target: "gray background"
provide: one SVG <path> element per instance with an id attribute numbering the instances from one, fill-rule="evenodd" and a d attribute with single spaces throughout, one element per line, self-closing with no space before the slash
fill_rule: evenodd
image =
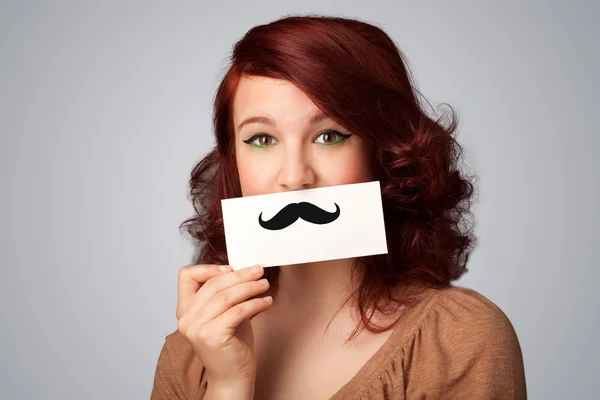
<path id="1" fill-rule="evenodd" d="M 457 108 L 461 118 L 459 139 L 480 179 L 481 198 L 475 210 L 480 243 L 469 264 L 470 272 L 456 284 L 477 290 L 499 305 L 513 322 L 523 350 L 530 399 L 589 399 L 597 397 L 599 306 L 598 297 L 599 219 L 598 134 L 598 46 L 594 39 L 600 37 L 596 21 L 600 8 L 590 1 L 462 2 L 280 0 L 243 2 L 69 2 L 3 1 L 0 10 L 0 171 L 1 295 L 0 399 L 148 399 L 156 363 L 165 336 L 176 329 L 176 287 L 178 270 L 191 261 L 192 247 L 178 231 L 178 225 L 193 212 L 185 194 L 190 170 L 212 145 L 210 104 L 232 46 L 251 26 L 267 23 L 288 13 L 318 13 L 359 18 L 380 25 L 406 53 L 419 88 L 434 105 L 445 101 Z"/>

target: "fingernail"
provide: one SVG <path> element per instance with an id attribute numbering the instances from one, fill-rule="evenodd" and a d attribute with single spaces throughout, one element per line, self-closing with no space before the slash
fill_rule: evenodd
<path id="1" fill-rule="evenodd" d="M 231 266 L 227 265 L 224 265 L 220 266 L 220 269 L 224 272 L 232 271 L 231 270 Z"/>
<path id="2" fill-rule="evenodd" d="M 262 267 L 261 265 L 256 265 L 251 268 L 251 273 L 259 273 L 261 271 Z"/>

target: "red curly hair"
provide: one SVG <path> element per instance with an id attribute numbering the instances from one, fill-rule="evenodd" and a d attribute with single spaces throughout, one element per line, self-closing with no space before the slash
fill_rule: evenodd
<path id="1" fill-rule="evenodd" d="M 414 299 L 409 291 L 394 299 L 391 289 L 399 287 L 444 287 L 467 271 L 466 264 L 475 243 L 470 208 L 474 193 L 476 177 L 468 177 L 459 171 L 462 149 L 453 136 L 457 126 L 455 113 L 451 106 L 450 123 L 443 126 L 441 118 L 434 119 L 427 116 L 417 99 L 418 90 L 413 85 L 402 54 L 395 44 L 380 28 L 358 20 L 324 16 L 308 15 L 286 17 L 251 29 L 235 45 L 230 59 L 231 64 L 215 95 L 213 120 L 217 146 L 195 166 L 191 174 L 189 196 L 198 214 L 180 224 L 192 238 L 195 246 L 194 264 L 228 264 L 220 199 L 242 196 L 236 165 L 231 109 L 237 85 L 242 75 L 255 75 L 288 80 L 298 87 L 327 115 L 374 146 L 375 179 L 380 181 L 388 250 L 388 254 L 357 258 L 366 267 L 360 286 L 355 293 L 361 320 L 348 340 L 352 339 L 360 328 L 379 333 L 393 326 L 376 327 L 367 314 L 367 310 L 384 312 L 389 304 L 409 305 Z M 265 277 L 276 286 L 279 267 L 265 268 Z"/>

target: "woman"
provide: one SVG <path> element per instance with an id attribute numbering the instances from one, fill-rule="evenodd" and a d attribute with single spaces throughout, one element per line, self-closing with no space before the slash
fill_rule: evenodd
<path id="1" fill-rule="evenodd" d="M 191 194 L 198 216 L 183 222 L 198 248 L 194 265 L 181 268 L 178 281 L 177 330 L 167 336 L 157 364 L 152 399 L 526 399 L 526 391 L 522 355 L 516 333 L 504 313 L 488 299 L 471 289 L 451 286 L 466 270 L 466 263 L 476 240 L 467 219 L 475 184 L 458 170 L 461 148 L 452 136 L 457 126 L 454 117 L 448 127 L 424 114 L 401 54 L 391 39 L 379 28 L 356 20 L 313 16 L 291 16 L 251 29 L 234 47 L 231 66 L 216 93 L 213 122 L 218 145 L 192 170 Z M 258 269 L 228 270 L 220 199 L 361 182 L 380 180 L 389 254 Z M 337 246 L 335 238 L 324 238 Z"/>

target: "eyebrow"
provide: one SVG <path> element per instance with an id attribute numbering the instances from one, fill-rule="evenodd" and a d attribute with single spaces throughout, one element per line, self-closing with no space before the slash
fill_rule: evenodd
<path id="1" fill-rule="evenodd" d="M 253 117 L 250 117 L 241 122 L 238 126 L 238 132 L 245 124 L 256 123 L 260 123 L 271 126 L 275 127 L 276 123 L 271 119 L 267 117 L 261 116 L 257 116 Z M 326 119 L 329 119 L 329 117 L 321 111 L 316 112 L 309 120 L 309 124 L 312 125 L 316 124 Z"/>

